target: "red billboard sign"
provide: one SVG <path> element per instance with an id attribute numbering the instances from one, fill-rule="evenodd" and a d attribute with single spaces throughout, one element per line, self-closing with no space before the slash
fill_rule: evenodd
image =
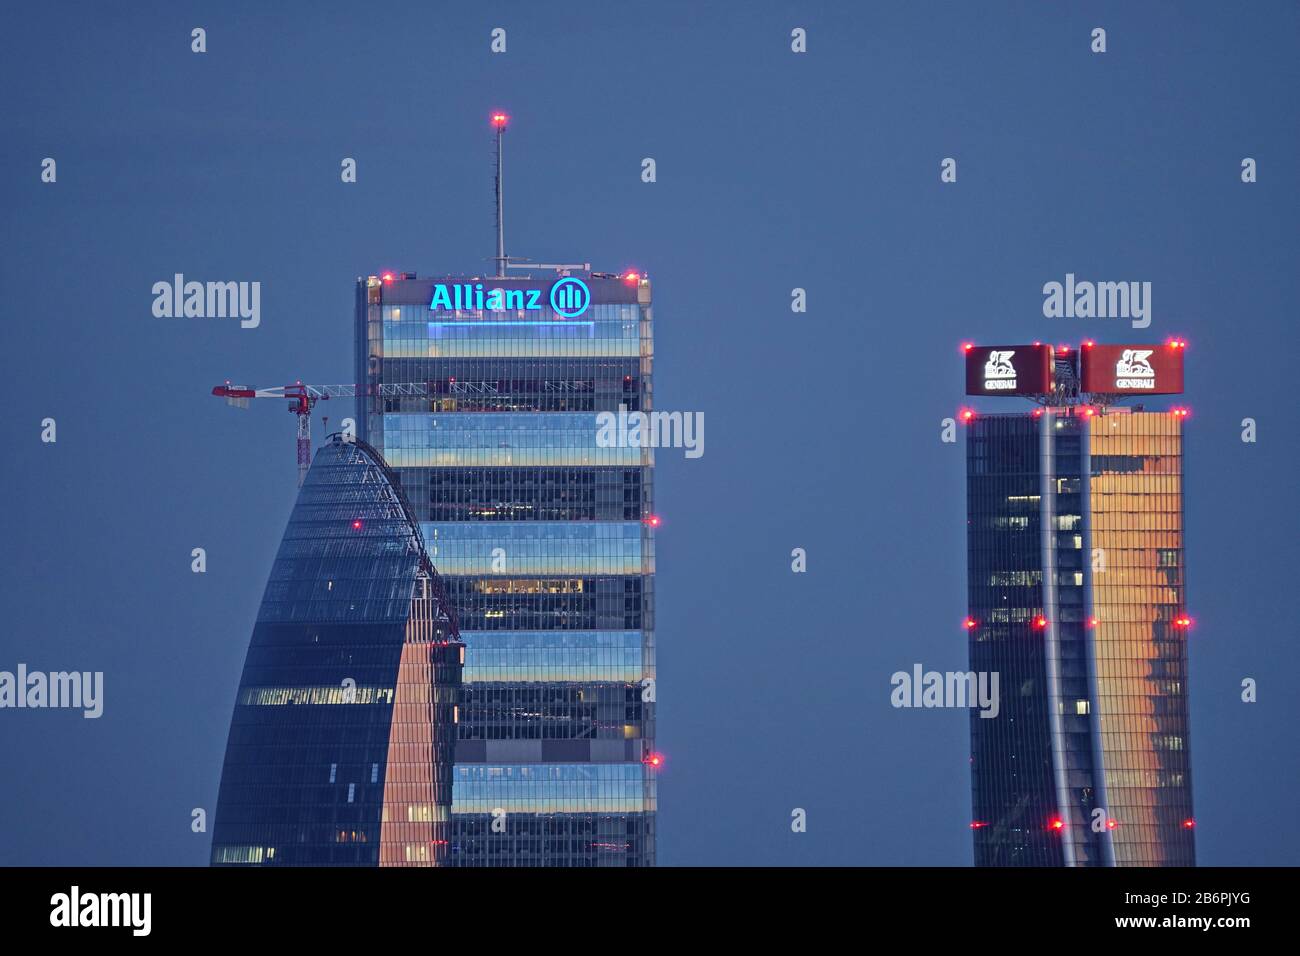
<path id="1" fill-rule="evenodd" d="M 1080 387 L 1083 392 L 1109 394 L 1178 394 L 1183 392 L 1183 349 L 1176 343 L 1162 345 L 1108 345 L 1097 344 L 1085 345 L 1080 352 Z"/>
<path id="2" fill-rule="evenodd" d="M 1016 396 L 1048 393 L 1052 390 L 1053 374 L 1053 348 L 1049 345 L 972 346 L 966 350 L 966 391 L 968 395 L 995 395 Z"/>

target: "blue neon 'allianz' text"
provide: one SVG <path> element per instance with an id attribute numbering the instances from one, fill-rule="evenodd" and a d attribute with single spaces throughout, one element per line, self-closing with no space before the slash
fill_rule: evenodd
<path id="1" fill-rule="evenodd" d="M 472 284 L 466 283 L 449 285 L 440 284 L 434 285 L 430 309 L 465 311 L 475 310 L 498 311 L 523 310 L 539 310 L 543 308 L 541 301 L 541 289 L 512 290 L 496 289 L 485 290 L 481 283 Z"/>

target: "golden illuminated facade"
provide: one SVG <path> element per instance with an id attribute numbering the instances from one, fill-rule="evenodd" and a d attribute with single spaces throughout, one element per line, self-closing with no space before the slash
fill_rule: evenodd
<path id="1" fill-rule="evenodd" d="M 439 604 L 433 593 L 431 577 L 419 575 L 397 673 L 395 696 L 386 763 L 386 778 L 381 815 L 379 866 L 445 866 L 449 855 L 455 734 L 459 715 L 459 693 L 465 653 L 463 642 L 449 642 L 438 616 Z"/>
<path id="2" fill-rule="evenodd" d="M 1095 417 L 1087 430 L 1090 448 L 1091 587 L 1097 711 L 1107 807 L 1111 818 L 1120 821 L 1109 834 L 1115 865 L 1191 865 L 1193 861 L 1187 704 L 1187 671 L 1182 488 L 1182 417 L 1167 413 L 1141 412 Z"/>

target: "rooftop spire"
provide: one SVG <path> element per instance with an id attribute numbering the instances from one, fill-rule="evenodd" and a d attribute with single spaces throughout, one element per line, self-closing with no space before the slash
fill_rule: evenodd
<path id="1" fill-rule="evenodd" d="M 503 185 L 503 137 L 509 118 L 504 112 L 498 111 L 492 114 L 491 120 L 496 136 L 496 165 L 495 188 L 496 232 L 496 254 L 494 258 L 496 263 L 495 277 L 500 278 L 506 276 L 507 259 L 504 244 Z"/>

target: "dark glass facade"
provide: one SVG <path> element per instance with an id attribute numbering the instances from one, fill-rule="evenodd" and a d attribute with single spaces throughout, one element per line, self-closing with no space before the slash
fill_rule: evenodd
<path id="1" fill-rule="evenodd" d="M 1182 487 L 1182 417 L 1168 413 L 1062 407 L 1015 415 L 980 415 L 970 422 L 967 441 L 968 553 L 971 670 L 999 672 L 1003 698 L 998 719 L 971 718 L 972 824 L 977 866 L 1195 865 L 1188 734 Z"/>
<path id="2" fill-rule="evenodd" d="M 364 399 L 359 409 L 358 434 L 381 450 L 411 502 L 460 622 L 467 654 L 455 768 L 450 862 L 459 866 L 646 866 L 655 860 L 655 779 L 646 761 L 654 744 L 654 569 L 652 448 L 598 446 L 598 416 L 603 412 L 651 410 L 652 318 L 648 280 L 574 271 L 590 290 L 590 306 L 569 318 L 550 307 L 548 292 L 557 277 L 360 279 L 356 290 L 357 381 L 376 386 L 411 383 L 420 394 Z M 431 309 L 435 285 L 481 283 L 486 290 L 537 291 L 541 309 Z"/>
<path id="3" fill-rule="evenodd" d="M 379 454 L 365 444 L 334 438 L 317 452 L 292 512 L 270 576 L 249 647 L 235 705 L 214 821 L 212 864 L 414 866 L 445 865 L 449 855 L 454 748 L 464 650 L 439 579 L 426 554 L 415 517 Z"/>

